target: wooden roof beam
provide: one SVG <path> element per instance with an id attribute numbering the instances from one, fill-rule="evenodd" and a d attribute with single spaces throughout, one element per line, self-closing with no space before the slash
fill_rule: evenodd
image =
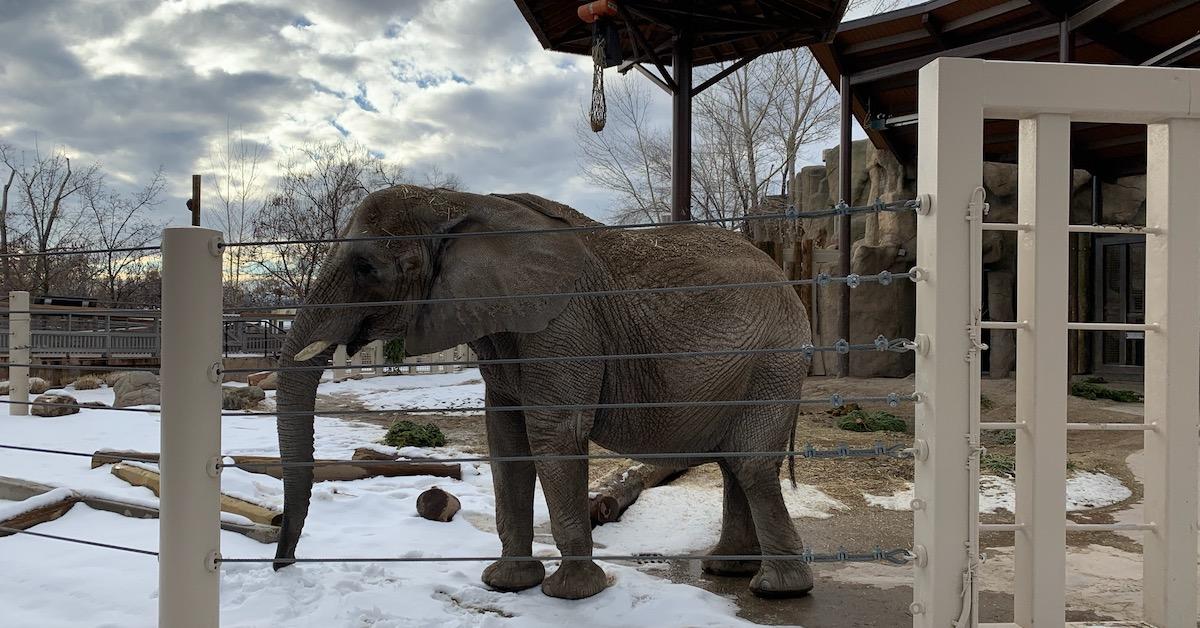
<path id="1" fill-rule="evenodd" d="M 1098 0 L 1085 8 L 1070 16 L 1067 21 L 1071 30 L 1077 30 L 1107 13 L 1121 4 L 1126 0 Z"/>
<path id="2" fill-rule="evenodd" d="M 878 67 L 855 74 L 852 78 L 852 85 L 867 83 L 899 74 L 914 72 L 936 59 L 944 56 L 957 57 L 979 57 L 990 53 L 1047 39 L 1058 38 L 1059 24 L 1049 24 L 1019 32 L 969 44 L 927 55 Z"/>
<path id="3" fill-rule="evenodd" d="M 1200 51 L 1200 33 L 1171 48 L 1143 62 L 1141 65 L 1145 66 L 1168 67 L 1173 65 Z"/>

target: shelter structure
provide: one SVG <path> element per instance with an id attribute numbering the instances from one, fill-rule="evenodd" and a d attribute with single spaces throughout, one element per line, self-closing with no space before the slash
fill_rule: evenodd
<path id="1" fill-rule="evenodd" d="M 514 0 L 544 49 L 593 56 L 601 67 L 619 66 L 621 71 L 637 70 L 673 97 L 672 162 L 672 220 L 690 219 L 692 106 L 693 97 L 761 55 L 831 40 L 850 0 L 738 0 L 721 2 L 709 0 L 604 0 L 584 3 L 553 0 Z M 693 84 L 693 67 L 718 63 L 726 64 L 720 71 L 698 85 Z"/>
<path id="2" fill-rule="evenodd" d="M 858 119 L 876 149 L 889 152 L 905 165 L 916 164 L 918 70 L 939 57 L 971 57 L 998 60 L 1153 66 L 1197 67 L 1200 62 L 1200 0 L 935 0 L 841 24 L 833 39 L 809 47 L 831 81 L 839 87 L 843 114 L 838 156 L 839 198 L 850 200 L 852 175 L 851 120 Z M 1109 308 L 1094 293 L 1115 291 L 1124 294 L 1121 317 L 1138 317 L 1137 256 L 1144 256 L 1144 246 L 1126 236 L 1072 235 L 1072 277 L 1077 288 L 1071 296 L 1072 320 L 1083 320 L 1089 311 Z M 1140 175 L 1146 171 L 1146 131 L 1144 125 L 1072 124 L 1072 160 L 1075 167 L 1091 175 L 1091 223 L 1101 223 L 1105 187 L 1124 177 Z M 1136 370 L 1141 340 L 1114 331 L 1099 339 L 1086 339 L 1082 332 L 1072 341 L 1073 370 L 1084 373 L 1110 359 Z M 1016 163 L 1017 127 L 1014 121 L 987 121 L 984 132 L 984 159 L 990 162 Z M 850 269 L 850 222 L 842 221 L 839 240 L 840 270 L 845 275 Z M 850 300 L 844 297 L 839 315 L 840 336 L 850 338 Z M 1098 266 L 1100 287 L 1090 285 Z M 1087 351 L 1093 341 L 1102 348 L 1097 352 Z"/>

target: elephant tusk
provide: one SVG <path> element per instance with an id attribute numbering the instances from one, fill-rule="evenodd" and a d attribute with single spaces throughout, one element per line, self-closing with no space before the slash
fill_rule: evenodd
<path id="1" fill-rule="evenodd" d="M 295 354 L 294 361 L 306 361 L 320 354 L 334 343 L 328 340 L 318 340 Z"/>

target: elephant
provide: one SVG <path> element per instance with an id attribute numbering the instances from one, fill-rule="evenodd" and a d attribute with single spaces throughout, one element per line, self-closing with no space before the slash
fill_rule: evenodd
<path id="1" fill-rule="evenodd" d="M 695 452 L 684 458 L 649 458 L 645 461 L 681 469 L 715 461 L 724 479 L 721 537 L 708 556 L 800 555 L 803 546 L 783 501 L 779 476 L 786 449 L 793 441 L 799 407 L 794 403 L 722 406 L 544 409 L 535 406 L 587 406 L 659 401 L 792 400 L 799 398 L 810 357 L 801 350 L 811 339 L 807 313 L 795 290 L 787 285 L 652 293 L 629 290 L 668 286 L 784 281 L 782 269 L 740 234 L 712 226 L 678 225 L 635 230 L 607 228 L 569 207 L 531 194 L 479 194 L 401 185 L 369 194 L 354 211 L 346 235 L 325 261 L 284 343 L 280 367 L 321 366 L 339 344 L 352 354 L 374 339 L 404 338 L 407 354 L 420 355 L 467 343 L 479 355 L 488 409 L 484 417 L 491 456 L 509 457 L 587 453 L 589 441 L 625 455 Z M 493 463 L 497 529 L 504 557 L 532 557 L 535 481 L 539 478 L 549 508 L 554 542 L 566 560 L 548 577 L 541 560 L 500 560 L 486 567 L 481 580 L 494 590 L 517 591 L 538 586 L 549 596 L 581 600 L 606 588 L 606 573 L 593 561 L 587 460 L 558 458 Z M 314 453 L 314 402 L 320 369 L 280 371 L 277 392 L 279 448 L 284 463 L 310 462 Z M 804 595 L 814 586 L 810 567 L 801 560 L 707 560 L 701 566 L 712 574 L 751 576 L 750 590 L 765 597 Z M 310 466 L 285 464 L 283 520 L 274 568 L 291 565 L 309 508 L 313 475 Z M 703 351 L 719 355 L 598 359 L 593 356 Z M 525 363 L 486 364 L 489 359 L 555 358 Z M 532 297 L 446 301 L 454 298 L 536 294 Z M 779 453 L 758 457 L 721 454 L 754 451 Z"/>

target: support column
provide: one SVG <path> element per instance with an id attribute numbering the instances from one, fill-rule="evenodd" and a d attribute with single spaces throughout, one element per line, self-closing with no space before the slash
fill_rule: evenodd
<path id="1" fill-rule="evenodd" d="M 219 623 L 219 576 L 216 560 L 219 556 L 220 508 L 219 472 L 222 398 L 219 373 L 222 343 L 222 269 L 219 231 L 194 227 L 176 227 L 163 230 L 161 390 L 161 483 L 159 537 L 159 625 L 186 628 L 215 628 Z"/>
<path id="2" fill-rule="evenodd" d="M 1025 527 L 1015 535 L 1014 622 L 1021 626 L 1055 626 L 1065 624 L 1065 530 L 1066 432 L 1068 373 L 1068 211 L 1071 185 L 1070 152 L 1070 116 L 1062 114 L 1045 114 L 1019 121 L 1018 222 L 1031 225 L 1031 230 L 1018 233 L 1017 321 L 1029 321 L 1029 328 L 1017 330 L 1016 416 L 1029 427 L 1016 431 L 1016 523 Z"/>
<path id="3" fill-rule="evenodd" d="M 13 364 L 31 364 L 31 333 L 30 294 L 26 291 L 11 291 L 9 295 L 9 362 Z M 11 366 L 9 370 L 9 389 L 10 400 L 17 403 L 9 404 L 9 414 L 15 416 L 25 416 L 29 414 L 29 366 Z"/>
<path id="4" fill-rule="evenodd" d="M 1196 157 L 1200 152 L 1200 119 L 1178 119 L 1148 126 L 1147 225 L 1164 231 L 1146 235 L 1146 322 L 1159 324 L 1159 330 L 1145 333 L 1145 422 L 1158 424 L 1155 430 L 1145 432 L 1144 519 L 1157 527 L 1144 535 L 1143 603 L 1146 621 L 1156 627 L 1194 626 L 1197 613 L 1197 462 L 1200 396 L 1197 389 L 1200 373 L 1197 356 L 1200 351 L 1200 290 L 1196 278 L 1200 255 L 1195 239 L 1200 232 L 1200 213 L 1195 204 L 1200 195 L 1200 180 L 1195 171 Z"/>
<path id="5" fill-rule="evenodd" d="M 672 221 L 691 220 L 690 202 L 691 198 L 692 166 L 692 82 L 693 52 L 691 48 L 691 36 L 689 32 L 681 29 L 677 34 L 674 44 L 672 63 L 673 78 L 676 87 L 673 97 L 672 154 Z"/>
<path id="6" fill-rule="evenodd" d="M 849 75 L 843 73 L 840 82 L 841 113 L 839 151 L 839 200 L 849 206 L 853 201 L 851 188 L 852 150 L 851 130 L 853 121 L 852 108 L 852 89 Z M 851 216 L 846 215 L 838 217 L 839 235 L 839 274 L 844 277 L 851 274 L 851 252 L 852 247 Z M 840 298 L 838 337 L 850 341 L 850 323 L 851 289 L 848 285 L 842 284 Z M 838 355 L 838 377 L 849 377 L 849 353 L 843 353 Z"/>
<path id="7" fill-rule="evenodd" d="M 940 58 L 919 71 L 918 193 L 930 195 L 932 207 L 917 219 L 917 264 L 928 273 L 927 279 L 916 284 L 916 338 L 928 338 L 928 348 L 916 354 L 915 388 L 925 396 L 916 406 L 916 439 L 928 449 L 915 460 L 914 546 L 929 556 L 929 562 L 914 569 L 914 626 L 918 628 L 943 628 L 956 624 L 963 612 L 974 618 L 973 609 L 964 609 L 964 576 L 968 569 L 977 517 L 971 506 L 978 489 L 968 438 L 971 432 L 971 377 L 968 360 L 972 347 L 967 331 L 973 315 L 969 299 L 973 269 L 970 265 L 968 207 L 975 189 L 982 185 L 983 113 L 976 89 L 969 89 L 977 67 L 960 59 Z M 965 604 L 973 606 L 976 593 L 967 590 Z"/>

